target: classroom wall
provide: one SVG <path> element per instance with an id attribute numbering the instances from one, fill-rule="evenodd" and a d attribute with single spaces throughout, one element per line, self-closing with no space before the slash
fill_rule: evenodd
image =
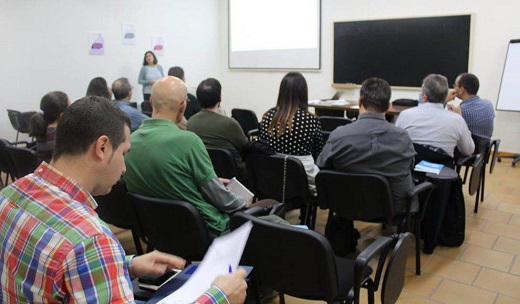
<path id="1" fill-rule="evenodd" d="M 209 76 L 217 74 L 219 53 L 215 52 L 218 36 L 217 0 L 124 0 L 90 0 L 86 1 L 74 0 L 0 0 L 0 59 L 0 137 L 14 140 L 16 133 L 9 123 L 6 109 L 13 109 L 22 111 L 39 110 L 39 104 L 42 96 L 51 90 L 61 90 L 67 93 L 72 101 L 79 99 L 85 95 L 88 84 L 92 78 L 99 76 L 104 77 L 110 84 L 119 77 L 127 77 L 134 86 L 132 101 L 142 101 L 142 87 L 137 84 L 138 73 L 142 65 L 144 53 L 151 48 L 151 35 L 163 36 L 165 40 L 165 55 L 157 57 L 166 74 L 169 67 L 179 65 L 185 69 L 187 85 L 191 91 L 202 80 Z M 88 32 L 102 32 L 105 37 L 105 56 L 91 56 L 88 52 Z M 134 23 L 136 28 L 136 45 L 123 45 L 121 35 L 123 22 Z"/>
<path id="2" fill-rule="evenodd" d="M 110 83 L 120 76 L 128 77 L 134 85 L 133 101 L 141 101 L 141 87 L 136 83 L 144 52 L 151 48 L 151 35 L 162 35 L 166 41 L 166 55 L 158 58 L 165 71 L 172 65 L 181 65 L 185 68 L 189 90 L 193 91 L 199 82 L 208 77 L 217 77 L 223 85 L 223 106 L 227 113 L 234 107 L 254 109 L 260 118 L 266 110 L 275 105 L 279 84 L 286 71 L 229 70 L 227 60 L 227 21 L 228 5 L 226 0 L 151 0 L 147 1 L 129 0 L 88 0 L 0 0 L 0 31 L 2 39 L 0 67 L 0 138 L 15 139 L 15 132 L 8 121 L 6 109 L 10 108 L 25 111 L 38 109 L 41 96 L 52 90 L 63 90 L 74 100 L 84 96 L 89 80 L 97 76 L 105 77 Z M 481 80 L 480 95 L 496 102 L 508 41 L 520 37 L 520 24 L 517 20 L 520 2 L 513 0 L 503 0 L 496 2 L 481 0 L 441 0 L 437 1 L 381 0 L 322 0 L 322 67 L 321 71 L 303 72 L 308 82 L 310 99 L 330 97 L 336 91 L 330 86 L 332 79 L 333 21 L 342 21 L 474 13 L 471 69 Z M 520 153 L 520 112 L 497 112 L 494 137 L 502 139 L 501 150 Z M 88 31 L 104 32 L 106 47 L 104 56 L 88 56 Z M 136 24 L 137 44 L 128 46 L 121 43 L 121 22 L 130 22 Z M 419 91 L 394 90 L 393 98 L 416 98 Z M 357 100 L 359 90 L 346 90 L 343 98 Z"/>
<path id="3" fill-rule="evenodd" d="M 331 86 L 333 69 L 333 21 L 349 21 L 373 19 L 401 18 L 473 13 L 473 36 L 470 70 L 479 77 L 481 84 L 479 95 L 489 99 L 496 104 L 505 57 L 509 40 L 520 38 L 520 24 L 517 13 L 520 9 L 520 1 L 512 0 L 502 0 L 498 2 L 481 0 L 441 0 L 437 1 L 381 0 L 322 0 L 322 70 L 317 72 L 303 72 L 308 82 L 310 100 L 331 97 L 335 91 Z M 248 107 L 254 109 L 260 119 L 262 114 L 276 103 L 279 83 L 287 71 L 228 70 L 227 65 L 227 1 L 220 1 L 219 5 L 220 15 L 220 49 L 222 50 L 219 64 L 223 86 L 223 106 L 230 109 L 234 107 Z M 502 112 L 496 113 L 494 138 L 501 138 L 500 151 L 520 153 L 520 112 Z M 394 90 L 392 99 L 403 98 L 417 98 L 418 90 Z M 343 98 L 357 100 L 359 94 L 359 90 L 345 90 Z"/>

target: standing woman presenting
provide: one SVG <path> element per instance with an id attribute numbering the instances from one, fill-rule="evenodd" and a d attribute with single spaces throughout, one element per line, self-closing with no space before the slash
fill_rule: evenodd
<path id="1" fill-rule="evenodd" d="M 164 76 L 163 70 L 161 65 L 157 65 L 158 61 L 155 55 L 152 51 L 147 51 L 144 56 L 143 65 L 140 71 L 138 79 L 139 84 L 143 85 L 143 96 L 145 101 L 149 101 L 151 94 L 152 87 L 156 80 Z"/>

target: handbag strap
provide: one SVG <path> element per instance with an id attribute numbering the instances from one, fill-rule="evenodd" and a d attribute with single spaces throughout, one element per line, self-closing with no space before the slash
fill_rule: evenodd
<path id="1" fill-rule="evenodd" d="M 286 184 L 287 166 L 287 161 L 288 155 L 285 155 L 284 159 L 283 178 L 283 188 L 282 199 L 282 203 L 285 203 L 286 188 Z"/>

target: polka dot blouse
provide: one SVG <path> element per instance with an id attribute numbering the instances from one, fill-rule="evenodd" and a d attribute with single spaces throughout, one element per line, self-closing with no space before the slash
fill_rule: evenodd
<path id="1" fill-rule="evenodd" d="M 323 148 L 323 139 L 321 125 L 317 118 L 313 115 L 301 109 L 298 109 L 293 119 L 291 132 L 287 128 L 281 137 L 277 137 L 278 126 L 275 128 L 272 135 L 268 133 L 269 126 L 273 119 L 277 109 L 273 108 L 264 114 L 262 121 L 260 123 L 260 139 L 268 143 L 273 150 L 278 153 L 301 156 L 306 155 L 312 155 L 315 160 Z"/>

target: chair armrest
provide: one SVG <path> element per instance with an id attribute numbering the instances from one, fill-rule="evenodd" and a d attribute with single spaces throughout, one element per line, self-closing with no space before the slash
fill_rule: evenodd
<path id="1" fill-rule="evenodd" d="M 468 156 L 464 156 L 460 157 L 455 160 L 455 163 L 457 167 L 466 166 L 466 165 L 471 166 L 473 163 L 475 156 L 476 155 L 470 155 Z"/>
<path id="2" fill-rule="evenodd" d="M 379 280 L 381 276 L 383 268 L 386 258 L 392 247 L 394 242 L 392 238 L 382 236 L 377 239 L 362 251 L 357 257 L 355 261 L 354 272 L 354 299 L 353 303 L 359 303 L 360 289 L 362 282 L 363 278 L 363 274 L 370 261 L 379 254 L 379 260 L 377 265 L 377 269 L 374 278 L 374 285 L 376 289 L 373 291 L 376 291 L 379 284 Z"/>
<path id="3" fill-rule="evenodd" d="M 432 192 L 434 187 L 434 185 L 430 182 L 425 181 L 415 186 L 406 193 L 407 201 L 407 216 L 406 220 L 408 225 L 410 221 L 410 217 L 411 203 L 413 202 L 413 198 L 420 194 L 424 193 L 424 198 L 423 202 L 419 201 L 420 205 L 419 213 L 421 221 L 423 217 Z"/>
<path id="4" fill-rule="evenodd" d="M 249 136 L 255 136 L 259 135 L 259 130 L 257 129 L 252 129 L 248 131 L 247 134 Z"/>
<path id="5" fill-rule="evenodd" d="M 26 146 L 24 147 L 28 147 L 29 146 L 29 142 L 25 141 L 19 141 L 15 142 L 10 142 L 11 145 L 15 146 L 22 145 L 22 144 Z"/>
<path id="6" fill-rule="evenodd" d="M 425 191 L 433 189 L 433 184 L 430 182 L 426 182 L 426 181 L 416 185 L 406 193 L 407 198 L 411 199 L 412 198 L 421 193 Z"/>

